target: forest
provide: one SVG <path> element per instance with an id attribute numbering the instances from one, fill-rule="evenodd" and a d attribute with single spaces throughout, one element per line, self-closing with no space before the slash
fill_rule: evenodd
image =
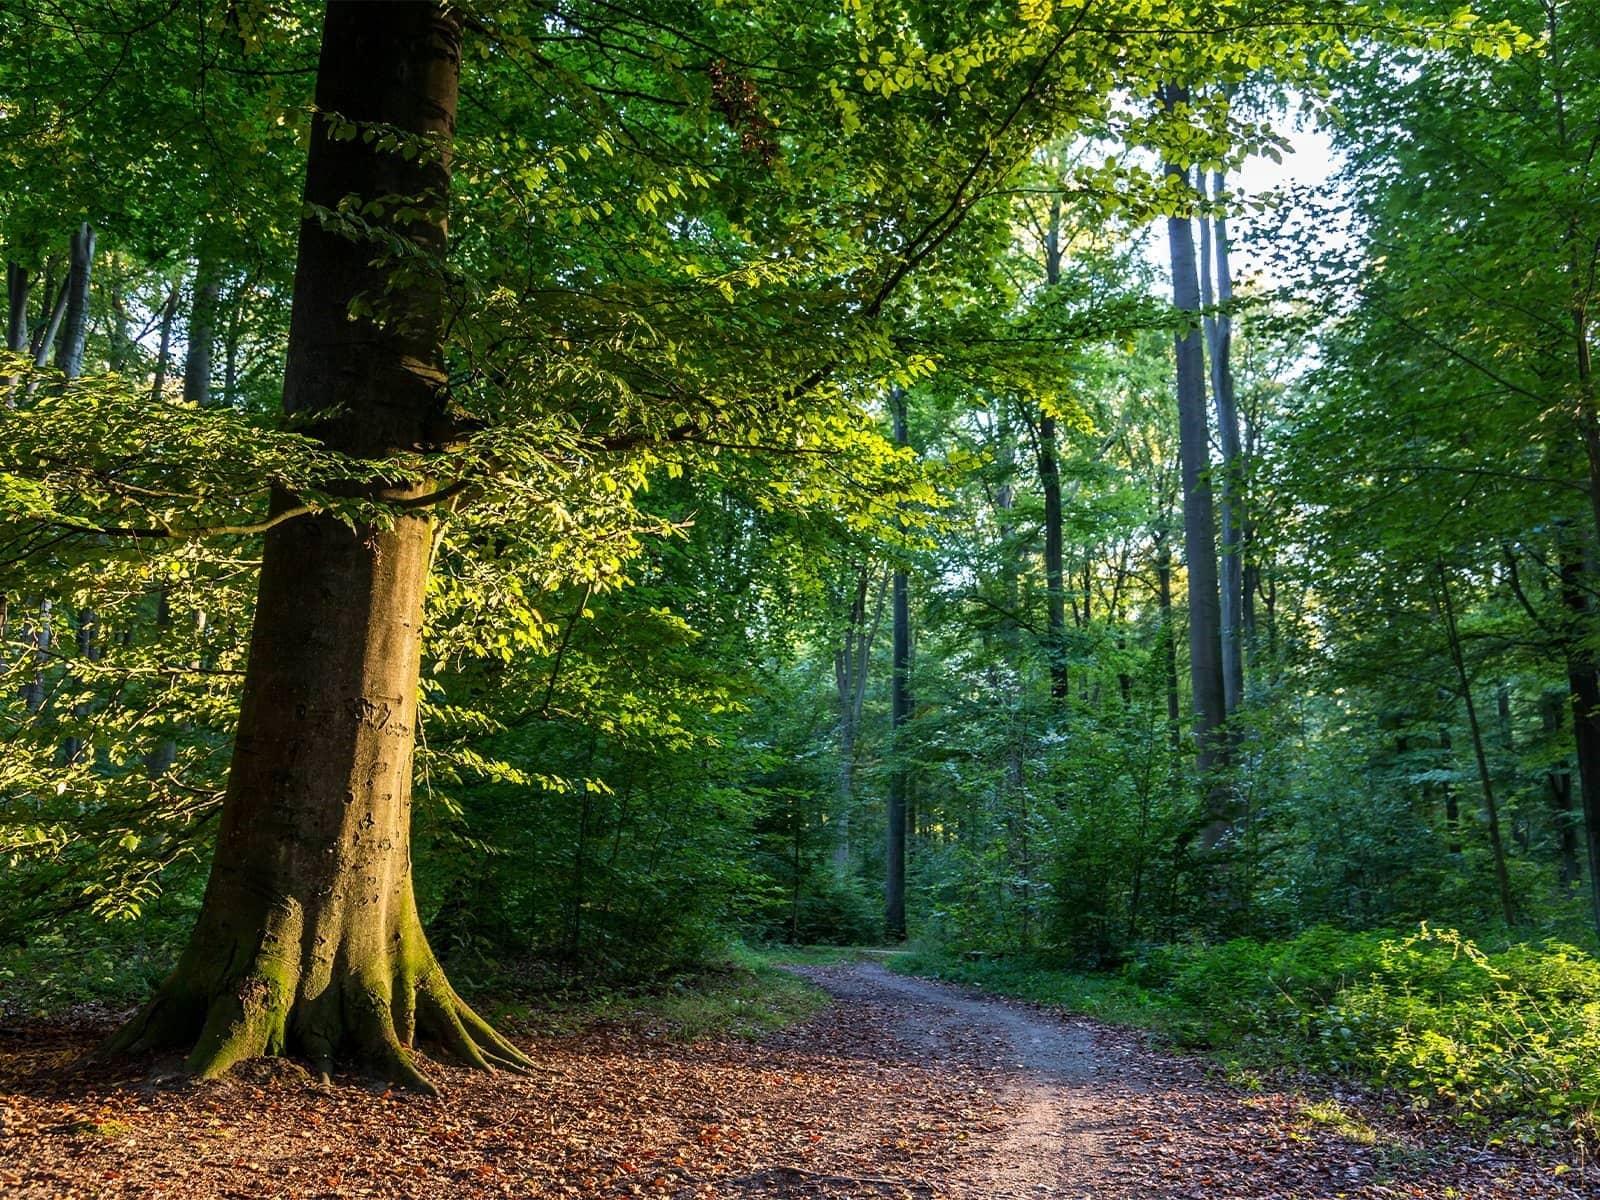
<path id="1" fill-rule="evenodd" d="M 0 249 L 8 282 L 0 370 L 0 1189 L 30 1195 L 1002 1195 L 976 1122 L 1071 1129 L 1085 1162 L 1144 1129 L 1130 1106 L 1079 1130 L 1070 1047 L 1003 1079 L 947 1025 L 1022 1036 L 934 979 L 1076 1015 L 1059 1027 L 1184 1076 L 1186 1158 L 1205 1183 L 1104 1176 L 1093 1195 L 1586 1196 L 1600 1142 L 1600 404 L 1593 372 L 1600 279 L 1600 6 L 1585 0 L 841 0 L 0 0 Z M 519 1079 L 561 1080 L 572 1111 L 604 1108 L 572 1080 L 632 1096 L 580 1150 L 545 1141 L 418 1184 L 317 1166 L 317 1182 L 244 1182 L 265 1142 L 174 1193 L 135 1144 L 155 1108 L 174 1130 L 268 1092 L 346 1133 L 441 1091 L 498 1112 Z M 902 1132 L 880 1136 L 823 1082 L 888 1061 L 864 1029 L 936 1006 L 949 1061 L 905 1060 L 906 1085 L 860 1076 L 859 1103 Z M 1347 1184 L 1236 1175 L 1251 1121 L 1353 1160 Z M 750 1121 L 682 1115 L 683 1148 L 638 1166 L 679 1096 L 661 1081 L 676 1071 L 743 1097 Z M 810 1072 L 814 1125 L 751 1080 Z M 1214 1086 L 1243 1125 L 1200 1137 L 1194 1098 Z M 751 1129 L 815 1129 L 789 1160 Z"/>

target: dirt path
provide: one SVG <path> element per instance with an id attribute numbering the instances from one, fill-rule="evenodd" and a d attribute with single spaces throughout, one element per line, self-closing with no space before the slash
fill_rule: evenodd
<path id="1" fill-rule="evenodd" d="M 1006 1114 L 991 1142 L 947 1175 L 943 1194 L 964 1199 L 1054 1197 L 1088 1200 L 1269 1200 L 1406 1196 L 1442 1200 L 1490 1198 L 1600 1197 L 1600 1172 L 1514 1155 L 1405 1119 L 1356 1096 L 1322 1098 L 1314 1108 L 1321 1120 L 1307 1118 L 1304 1098 L 1271 1089 L 1248 1094 L 1217 1080 L 1198 1061 L 1155 1053 L 1136 1036 L 1086 1019 L 1065 1019 L 942 984 L 894 974 L 875 964 L 798 972 L 880 1026 L 882 1052 L 923 1069 L 982 1062 L 995 1071 Z"/>
<path id="2" fill-rule="evenodd" d="M 845 971 L 813 970 L 802 973 L 846 1004 L 879 1008 L 888 1019 L 893 1037 L 907 1047 L 921 1066 L 930 1067 L 957 1058 L 979 1057 L 1004 1074 L 1002 1097 L 1010 1109 L 996 1145 L 949 1184 L 951 1194 L 971 1197 L 1095 1195 L 1083 1185 L 1104 1175 L 1110 1152 L 1083 1100 L 1102 1086 L 1123 1088 L 1101 1048 L 1086 1028 L 1035 1017 L 1021 1010 L 918 979 L 895 975 L 876 965 L 861 965 Z"/>
<path id="3" fill-rule="evenodd" d="M 684 1046 L 640 1026 L 599 1026 L 574 1034 L 502 1021 L 539 1064 L 529 1077 L 433 1067 L 447 1094 L 438 1100 L 373 1088 L 354 1078 L 321 1087 L 288 1062 L 245 1064 L 228 1080 L 199 1084 L 176 1073 L 174 1060 L 151 1059 L 81 1074 L 62 1070 L 107 1033 L 111 1019 L 0 1028 L 0 1198 L 337 1199 L 363 1197 L 454 1200 L 459 1197 L 886 1198 L 902 1200 L 1555 1200 L 1600 1197 L 1600 1174 L 1454 1137 L 1351 1097 L 1308 1117 L 1304 1097 L 1280 1090 L 1242 1091 L 1212 1077 L 1198 1061 L 1155 1053 L 1135 1035 L 1079 1019 L 1062 1019 L 867 965 L 799 970 L 838 1000 L 819 1018 L 758 1044 L 725 1038 Z"/>

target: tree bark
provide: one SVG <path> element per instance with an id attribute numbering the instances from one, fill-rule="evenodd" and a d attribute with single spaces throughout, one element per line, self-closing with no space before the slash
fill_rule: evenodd
<path id="1" fill-rule="evenodd" d="M 209 405 L 211 400 L 218 305 L 221 287 L 216 264 L 211 253 L 202 247 L 198 257 L 188 328 L 188 338 L 184 372 L 183 396 L 186 402 L 203 407 Z"/>
<path id="2" fill-rule="evenodd" d="M 95 241 L 94 231 L 88 223 L 82 223 L 72 236 L 70 247 L 70 264 L 66 290 L 64 313 L 56 350 L 56 365 L 69 379 L 81 375 L 87 337 L 91 278 Z"/>
<path id="3" fill-rule="evenodd" d="M 855 795 L 856 744 L 863 709 L 871 655 L 881 620 L 885 589 L 881 578 L 870 624 L 867 617 L 870 570 L 864 563 L 859 569 L 852 592 L 845 630 L 840 645 L 835 651 L 835 678 L 839 707 L 839 767 L 837 781 L 837 810 L 834 820 L 833 862 L 836 874 L 841 878 L 848 875 L 851 861 L 850 824 Z"/>
<path id="4" fill-rule="evenodd" d="M 7 264 L 7 287 L 8 309 L 6 348 L 13 353 L 26 353 L 28 348 L 28 322 L 27 309 L 31 287 L 31 274 L 27 268 L 13 262 Z"/>
<path id="5" fill-rule="evenodd" d="M 55 299 L 49 310 L 46 321 L 34 331 L 32 346 L 34 353 L 34 368 L 43 369 L 49 361 L 50 353 L 56 341 L 66 315 L 70 285 L 70 280 L 64 280 L 55 293 Z M 30 397 L 37 389 L 37 378 L 28 383 L 27 393 Z"/>
<path id="6" fill-rule="evenodd" d="M 1562 602 L 1569 616 L 1571 630 L 1566 639 L 1566 665 L 1582 811 L 1592 919 L 1600 930 L 1600 672 L 1586 643 L 1585 634 L 1595 618 L 1584 580 L 1584 568 L 1579 549 L 1570 537 L 1558 543 Z M 1565 532 L 1558 528 L 1558 539 Z"/>
<path id="7" fill-rule="evenodd" d="M 15 354 L 27 354 L 29 341 L 28 306 L 31 287 L 31 274 L 28 269 L 14 262 L 7 262 L 7 306 L 6 349 Z M 0 395 L 8 408 L 13 402 L 12 389 L 16 381 L 16 375 L 0 375 Z"/>
<path id="8" fill-rule="evenodd" d="M 347 1050 L 391 1080 L 433 1090 L 412 1059 L 412 1041 L 422 1035 L 470 1065 L 522 1067 L 529 1062 L 455 995 L 424 937 L 411 883 L 410 806 L 423 599 L 432 539 L 431 521 L 420 505 L 385 525 L 351 529 L 329 515 L 287 520 L 267 534 L 234 754 L 211 873 L 198 923 L 173 975 L 112 1044 L 113 1051 L 198 1040 L 188 1060 L 191 1070 L 213 1077 L 244 1058 L 299 1050 L 327 1073 L 334 1054 Z M 305 195 L 308 206 L 335 208 L 344 197 L 417 196 L 413 219 L 390 230 L 430 256 L 442 255 L 460 55 L 461 21 L 456 10 L 424 0 L 378 4 L 333 0 L 326 11 Z M 374 460 L 427 444 L 426 427 L 441 403 L 443 306 L 439 283 L 412 260 L 396 280 L 372 250 L 322 227 L 313 214 L 301 226 L 285 381 L 285 410 L 334 412 L 313 429 L 326 446 Z M 326 114 L 430 140 L 430 152 L 406 156 L 335 132 Z M 350 302 L 358 295 L 383 298 L 387 319 L 349 318 Z M 381 500 L 404 501 L 428 494 L 431 484 L 415 481 L 378 490 Z"/>

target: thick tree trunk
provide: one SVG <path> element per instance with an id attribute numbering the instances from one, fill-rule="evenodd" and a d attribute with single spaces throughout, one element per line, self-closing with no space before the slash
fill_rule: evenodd
<path id="1" fill-rule="evenodd" d="M 215 1076 L 243 1058 L 297 1049 L 326 1072 L 334 1055 L 346 1049 L 390 1079 L 432 1090 L 410 1057 L 414 1037 L 426 1036 L 471 1065 L 525 1066 L 527 1058 L 493 1032 L 454 993 L 424 938 L 411 882 L 410 806 L 423 598 L 431 549 L 432 525 L 420 506 L 386 526 L 350 529 L 332 516 L 308 516 L 279 525 L 267 535 L 233 763 L 208 887 L 195 931 L 174 973 L 111 1047 L 124 1050 L 198 1039 L 188 1063 L 198 1073 Z M 301 227 L 285 385 L 286 410 L 338 412 L 315 430 L 327 446 L 375 459 L 422 445 L 439 397 L 443 313 L 438 284 L 411 271 L 396 285 L 369 245 L 350 242 L 310 218 Z M 317 111 L 432 139 L 439 153 L 406 157 L 356 138 L 333 138 L 323 116 L 314 123 L 306 187 L 307 204 L 335 208 L 344 197 L 415 196 L 426 215 L 393 230 L 432 255 L 442 254 L 460 50 L 460 17 L 439 3 L 333 1 L 327 10 L 316 96 Z M 390 320 L 348 319 L 356 295 L 383 296 Z M 381 492 L 391 502 L 421 499 L 429 485 L 414 483 Z"/>
<path id="2" fill-rule="evenodd" d="M 1172 584 L 1173 564 L 1168 532 L 1164 529 L 1157 534 L 1156 572 L 1159 620 L 1160 658 L 1165 687 L 1169 736 L 1173 749 L 1176 753 L 1181 747 L 1181 714 L 1177 660 L 1176 626 L 1172 602 Z"/>
<path id="3" fill-rule="evenodd" d="M 27 354 L 29 343 L 28 305 L 31 288 L 31 274 L 28 269 L 14 262 L 7 262 L 7 303 L 6 349 L 15 354 Z M 0 375 L 0 402 L 9 407 L 15 402 L 12 393 L 17 375 Z"/>
<path id="4" fill-rule="evenodd" d="M 13 353 L 26 353 L 28 348 L 28 321 L 27 310 L 31 286 L 31 274 L 27 268 L 13 262 L 7 264 L 7 293 L 8 303 L 6 348 Z"/>
<path id="5" fill-rule="evenodd" d="M 1063 560 L 1062 500 L 1056 440 L 1056 419 L 1048 413 L 1043 413 L 1039 425 L 1038 468 L 1044 503 L 1044 563 L 1046 580 L 1047 620 L 1046 644 L 1051 680 L 1051 697 L 1063 702 L 1069 695 L 1069 674 L 1066 656 L 1064 567 Z"/>

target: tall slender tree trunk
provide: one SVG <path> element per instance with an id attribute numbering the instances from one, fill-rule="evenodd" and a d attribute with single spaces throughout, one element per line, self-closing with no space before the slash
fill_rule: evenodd
<path id="1" fill-rule="evenodd" d="M 221 284 L 214 256 L 203 246 L 198 256 L 191 304 L 184 374 L 184 401 L 203 407 L 211 403 L 219 300 Z"/>
<path id="2" fill-rule="evenodd" d="M 71 278 L 63 281 L 55 293 L 55 297 L 44 322 L 33 331 L 30 346 L 34 354 L 34 367 L 42 370 L 47 364 L 66 316 Z M 28 384 L 26 390 L 27 396 L 32 396 L 37 389 L 38 381 L 35 377 Z"/>
<path id="3" fill-rule="evenodd" d="M 197 924 L 175 971 L 111 1046 L 112 1051 L 198 1040 L 188 1060 L 192 1070 L 214 1076 L 247 1057 L 299 1050 L 326 1072 L 334 1053 L 347 1048 L 387 1078 L 432 1090 L 411 1057 L 413 1038 L 424 1035 L 470 1065 L 523 1066 L 528 1061 L 457 998 L 423 935 L 411 881 L 410 807 L 423 599 L 433 533 L 426 505 L 433 483 L 414 481 L 376 489 L 378 499 L 410 506 L 391 522 L 350 529 L 332 516 L 305 516 L 278 525 L 267 535 L 235 748 L 209 882 Z M 305 194 L 308 209 L 395 195 L 417 198 L 390 232 L 430 256 L 443 255 L 462 22 L 456 9 L 425 0 L 377 4 L 332 0 L 326 11 Z M 427 445 L 442 402 L 443 302 L 439 283 L 409 259 L 393 273 L 372 251 L 309 218 L 301 226 L 285 381 L 286 411 L 334 413 L 313 428 L 324 445 L 377 460 Z M 336 137 L 325 114 L 431 141 L 433 153 L 405 155 L 365 139 Z M 383 297 L 388 320 L 349 316 L 356 296 Z M 294 502 L 278 494 L 278 511 Z"/>
<path id="4" fill-rule="evenodd" d="M 1570 760 L 1564 759 L 1546 771 L 1546 781 L 1551 795 L 1552 821 L 1556 835 L 1559 880 L 1569 894 L 1573 893 L 1581 876 L 1578 854 L 1578 827 L 1574 810 L 1573 779 Z M 1548 740 L 1553 741 L 1562 731 L 1565 709 L 1569 702 L 1569 695 L 1561 689 L 1548 689 L 1541 695 L 1540 708 L 1542 730 Z"/>
<path id="5" fill-rule="evenodd" d="M 164 391 L 171 364 L 172 339 L 180 297 L 179 289 L 175 285 L 169 293 L 162 307 L 158 351 L 151 395 L 153 400 L 159 400 Z"/>
<path id="6" fill-rule="evenodd" d="M 1044 561 L 1047 597 L 1047 650 L 1051 680 L 1051 697 L 1063 702 L 1069 695 L 1069 674 L 1066 654 L 1065 587 L 1062 498 L 1057 447 L 1057 421 L 1052 413 L 1045 411 L 1040 414 L 1038 433 L 1038 470 L 1044 505 Z M 1047 287 L 1059 284 L 1062 253 L 1060 238 L 1061 200 L 1058 195 L 1052 201 L 1047 232 L 1045 270 Z"/>
<path id="7" fill-rule="evenodd" d="M 1441 561 L 1436 567 L 1449 647 L 1460 685 L 1482 791 L 1498 891 L 1504 919 L 1509 926 L 1517 925 L 1517 915 L 1512 894 L 1500 823 L 1498 805 L 1489 771 L 1482 732 L 1464 660 L 1445 566 Z"/>
<path id="8" fill-rule="evenodd" d="M 1215 212 L 1201 216 L 1203 301 L 1208 311 L 1219 305 L 1221 310 L 1208 314 L 1204 323 L 1221 458 L 1217 502 L 1220 521 L 1219 585 L 1220 642 L 1226 715 L 1231 718 L 1244 698 L 1243 615 L 1243 461 L 1238 410 L 1232 366 L 1232 318 L 1228 311 L 1233 297 L 1230 248 L 1226 218 Z M 1219 172 L 1213 176 L 1212 202 L 1219 206 L 1225 198 L 1225 177 Z M 1204 171 L 1198 175 L 1204 193 Z"/>
<path id="9" fill-rule="evenodd" d="M 31 271 L 17 263 L 7 262 L 7 298 L 8 302 L 6 347 L 11 353 L 27 353 L 29 328 L 27 311 L 31 288 Z"/>
<path id="10" fill-rule="evenodd" d="M 1585 566 L 1580 549 L 1570 537 L 1558 544 L 1562 602 L 1568 612 L 1571 630 L 1567 637 L 1566 665 L 1582 811 L 1592 919 L 1600 930 L 1600 671 L 1585 636 L 1595 620 L 1585 581 Z"/>
<path id="11" fill-rule="evenodd" d="M 1439 785 L 1444 799 L 1447 853 L 1458 857 L 1462 852 L 1459 802 L 1453 782 L 1447 779 Z M 1443 767 L 1448 771 L 1454 771 L 1453 741 L 1448 724 L 1440 722 L 1438 735 Z"/>
<path id="12" fill-rule="evenodd" d="M 16 262 L 7 262 L 7 301 L 6 350 L 19 355 L 27 353 L 29 346 L 28 306 L 31 288 L 31 272 Z M 15 401 L 12 392 L 18 376 L 8 374 L 0 376 L 0 402 L 9 407 Z"/>
<path id="13" fill-rule="evenodd" d="M 905 760 L 905 728 L 911 712 L 910 674 L 911 664 L 911 642 L 909 608 L 909 576 L 903 565 L 895 570 L 892 581 L 891 764 L 887 801 L 886 891 L 886 933 L 892 940 L 903 940 L 907 932 L 905 896 L 906 842 L 909 772 Z M 909 444 L 905 392 L 897 387 L 892 394 L 894 439 L 899 446 Z"/>
<path id="14" fill-rule="evenodd" d="M 71 235 L 70 262 L 62 321 L 56 351 L 56 366 L 69 378 L 76 378 L 82 371 L 89 320 L 89 305 L 95 237 L 92 227 L 85 222 Z"/>
<path id="15" fill-rule="evenodd" d="M 230 297 L 224 342 L 224 357 L 222 405 L 237 408 L 244 301 L 253 286 L 251 281 L 245 280 L 239 283 Z"/>
<path id="16" fill-rule="evenodd" d="M 835 678 L 839 709 L 839 763 L 834 830 L 833 862 L 836 874 L 842 878 L 849 874 L 851 863 L 850 829 L 855 800 L 856 745 L 864 703 L 871 654 L 881 620 L 885 589 L 881 581 L 869 624 L 867 613 L 871 572 L 866 564 L 860 567 L 851 594 L 845 630 L 840 646 L 835 650 Z"/>
<path id="17" fill-rule="evenodd" d="M 1063 559 L 1062 500 L 1057 448 L 1057 423 L 1054 416 L 1042 412 L 1039 424 L 1038 469 L 1044 503 L 1044 558 L 1047 610 L 1046 645 L 1051 681 L 1051 697 L 1058 701 L 1066 700 L 1070 690 L 1069 670 L 1066 653 L 1065 578 Z"/>
<path id="18" fill-rule="evenodd" d="M 24 627 L 24 641 L 33 648 L 29 654 L 33 670 L 22 690 L 22 696 L 26 710 L 33 715 L 42 712 L 48 697 L 45 673 L 51 654 L 53 642 L 53 605 L 50 599 L 28 601 L 29 624 Z"/>
<path id="19" fill-rule="evenodd" d="M 1200 326 L 1200 294 L 1192 220 L 1186 215 L 1169 217 L 1168 227 L 1175 306 L 1192 324 L 1175 336 L 1181 467 L 1183 491 L 1185 565 L 1188 579 L 1190 666 L 1199 773 L 1207 782 L 1208 820 L 1199 837 L 1202 849 L 1210 849 L 1227 833 L 1230 817 L 1228 792 L 1215 778 L 1227 766 L 1227 753 L 1214 509 L 1211 485 L 1204 357 Z M 1187 93 L 1169 85 L 1164 93 L 1168 108 L 1187 103 Z M 1187 171 L 1170 163 L 1165 170 L 1169 177 L 1187 181 Z"/>
<path id="20" fill-rule="evenodd" d="M 1583 214 L 1573 212 L 1564 233 L 1572 289 L 1569 304 L 1577 393 L 1576 420 L 1586 462 L 1591 528 L 1585 551 L 1569 545 L 1561 546 L 1561 578 L 1563 601 L 1571 616 L 1574 629 L 1567 658 L 1568 681 L 1573 709 L 1574 735 L 1583 812 L 1593 923 L 1600 931 L 1600 666 L 1586 643 L 1596 615 L 1582 578 L 1600 555 L 1600 413 L 1593 375 L 1591 301 L 1593 289 L 1592 254 L 1582 240 Z M 1560 81 L 1564 75 L 1565 45 L 1563 28 L 1559 28 L 1560 5 L 1545 4 L 1548 49 L 1553 77 Z M 1558 84 L 1552 95 L 1559 148 L 1570 151 L 1574 141 L 1568 120 L 1566 95 Z"/>

